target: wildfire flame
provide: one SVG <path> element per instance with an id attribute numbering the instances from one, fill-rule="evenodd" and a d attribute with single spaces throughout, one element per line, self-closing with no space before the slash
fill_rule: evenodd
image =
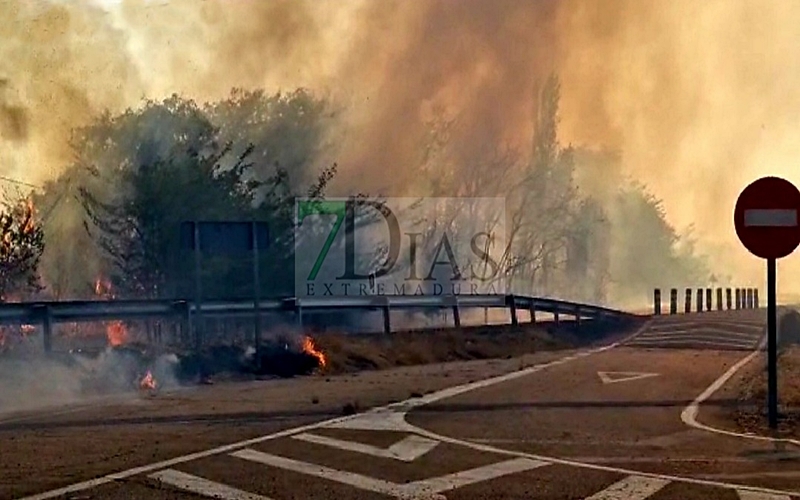
<path id="1" fill-rule="evenodd" d="M 23 229 L 23 232 L 27 234 L 33 232 L 35 229 L 34 214 L 35 216 L 35 208 L 32 199 L 28 198 L 26 201 L 26 206 L 25 221 Z"/>
<path id="2" fill-rule="evenodd" d="M 128 340 L 128 329 L 122 321 L 113 321 L 106 324 L 106 335 L 109 345 L 114 346 L 124 345 Z M 111 300 L 115 298 L 110 281 L 100 277 L 95 280 L 95 295 Z"/>
<path id="3" fill-rule="evenodd" d="M 317 358 L 320 367 L 325 367 L 327 363 L 326 357 L 324 353 L 317 347 L 313 339 L 309 336 L 305 336 L 302 345 L 302 351 L 307 354 L 308 354 Z"/>
<path id="4" fill-rule="evenodd" d="M 157 388 L 158 384 L 152 373 L 148 370 L 147 372 L 140 382 L 140 388 L 146 390 L 154 390 Z"/>

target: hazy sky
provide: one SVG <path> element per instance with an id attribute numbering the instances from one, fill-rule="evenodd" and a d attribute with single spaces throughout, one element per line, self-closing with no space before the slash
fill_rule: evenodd
<path id="1" fill-rule="evenodd" d="M 679 229 L 695 223 L 699 235 L 746 278 L 760 280 L 763 266 L 739 245 L 732 227 L 732 211 L 737 193 L 749 182 L 762 174 L 780 175 L 800 185 L 800 51 L 800 2 L 745 0 L 643 2 L 639 0 L 457 0 L 170 0 L 105 0 L 62 2 L 60 9 L 47 9 L 44 1 L 0 0 L 0 17 L 9 21 L 0 26 L 0 76 L 10 83 L 5 99 L 28 108 L 29 141 L 0 142 L 0 172 L 38 181 L 54 175 L 69 158 L 68 131 L 103 109 L 121 110 L 143 99 L 181 92 L 201 100 L 223 96 L 234 86 L 288 89 L 303 86 L 334 94 L 354 105 L 347 119 L 360 132 L 343 148 L 342 169 L 364 182 L 379 182 L 389 170 L 394 175 L 413 175 L 414 142 L 424 110 L 439 105 L 462 114 L 473 126 L 457 139 L 466 149 L 499 141 L 521 145 L 529 134 L 535 86 L 553 70 L 563 79 L 561 130 L 563 142 L 622 150 L 625 172 L 647 184 L 664 203 L 670 219 Z M 799 257 L 790 257 L 783 267 L 800 272 Z M 89 8 L 99 3 L 111 14 Z"/>

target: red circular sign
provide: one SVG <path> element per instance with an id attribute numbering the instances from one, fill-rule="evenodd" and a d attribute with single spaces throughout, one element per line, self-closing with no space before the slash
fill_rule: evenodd
<path id="1" fill-rule="evenodd" d="M 744 189 L 737 200 L 734 212 L 734 223 L 737 235 L 745 247 L 756 256 L 766 259 L 772 258 L 776 259 L 784 257 L 792 253 L 800 243 L 800 191 L 789 181 L 776 177 L 763 177 L 753 182 Z"/>

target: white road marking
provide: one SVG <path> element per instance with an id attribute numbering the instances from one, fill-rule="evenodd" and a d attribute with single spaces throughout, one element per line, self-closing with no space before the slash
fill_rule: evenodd
<path id="1" fill-rule="evenodd" d="M 766 342 L 766 337 L 758 345 L 755 350 L 740 360 L 721 376 L 716 380 L 690 404 L 681 412 L 681 420 L 688 426 L 698 429 L 719 434 L 740 438 L 771 442 L 782 442 L 800 446 L 800 441 L 794 439 L 782 438 L 776 438 L 754 434 L 747 434 L 730 431 L 709 426 L 698 421 L 697 418 L 699 411 L 700 405 L 707 400 L 715 393 L 743 367 L 760 354 Z"/>
<path id="2" fill-rule="evenodd" d="M 409 496 L 425 496 L 455 489 L 472 484 L 512 474 L 523 472 L 545 466 L 552 465 L 548 462 L 523 458 L 516 458 L 497 463 L 484 466 L 439 477 L 421 480 L 403 485 L 404 493 Z"/>
<path id="3" fill-rule="evenodd" d="M 647 332 L 678 331 L 687 331 L 698 327 L 703 328 L 731 328 L 744 329 L 754 331 L 762 331 L 766 326 L 764 321 L 750 322 L 744 321 L 738 322 L 718 321 L 710 320 L 706 320 L 693 322 L 689 321 L 661 322 L 662 323 L 652 325 L 648 328 Z"/>
<path id="4" fill-rule="evenodd" d="M 403 490 L 401 485 L 388 481 L 374 478 L 355 473 L 340 470 L 261 452 L 249 448 L 232 453 L 231 456 L 252 462 L 279 468 L 337 482 L 368 491 L 398 497 L 402 496 Z"/>
<path id="5" fill-rule="evenodd" d="M 789 495 L 781 495 L 767 494 L 745 491 L 737 491 L 740 500 L 791 500 Z"/>
<path id="6" fill-rule="evenodd" d="M 674 345 L 689 344 L 714 345 L 728 347 L 752 348 L 758 340 L 754 338 L 752 342 L 744 343 L 736 341 L 693 339 L 648 339 L 647 337 L 630 342 L 628 346 L 633 346 L 650 347 L 668 344 Z"/>
<path id="7" fill-rule="evenodd" d="M 90 489 L 122 479 L 171 467 L 175 465 L 242 449 L 252 445 L 323 427 L 346 428 L 349 422 L 359 419 L 362 423 L 353 423 L 353 428 L 363 428 L 358 425 L 378 425 L 379 420 L 390 421 L 392 426 L 442 442 L 458 445 L 485 452 L 514 457 L 526 458 L 579 468 L 662 479 L 687 484 L 694 484 L 775 495 L 796 495 L 800 493 L 755 487 L 749 487 L 733 483 L 649 473 L 595 464 L 582 463 L 577 461 L 537 455 L 509 450 L 437 434 L 404 422 L 405 414 L 414 408 L 456 395 L 529 375 L 561 363 L 550 362 L 507 374 L 435 392 L 424 397 L 376 408 L 365 414 L 336 418 L 291 429 L 223 446 L 208 450 L 134 468 L 19 499 L 24 500 L 46 500 Z M 593 354 L 607 351 L 623 345 L 647 329 L 652 320 L 644 323 L 634 334 L 611 344 L 584 352 Z M 755 350 L 747 361 L 760 352 Z M 755 436 L 740 435 L 747 438 Z"/>
<path id="8" fill-rule="evenodd" d="M 297 435 L 291 436 L 295 439 L 307 442 L 365 454 L 382 458 L 388 458 L 408 462 L 413 461 L 432 450 L 440 443 L 437 441 L 415 435 L 409 436 L 387 448 L 382 448 L 371 445 L 328 437 L 309 433 L 303 433 Z"/>
<path id="9" fill-rule="evenodd" d="M 197 494 L 222 500 L 273 500 L 268 497 L 243 491 L 226 485 L 172 469 L 168 469 L 152 474 L 149 477 L 176 488 Z"/>
<path id="10" fill-rule="evenodd" d="M 354 473 L 265 453 L 250 449 L 244 449 L 231 454 L 233 457 L 345 484 L 364 490 L 402 498 L 415 498 L 419 497 L 447 499 L 439 493 L 472 484 L 549 465 L 549 462 L 524 458 L 517 458 L 439 477 L 421 480 L 404 484 L 399 484 Z"/>
<path id="11" fill-rule="evenodd" d="M 603 384 L 607 384 L 630 381 L 658 376 L 658 373 L 628 372 L 599 371 L 597 374 L 603 383 Z"/>
<path id="12" fill-rule="evenodd" d="M 572 460 L 504 449 L 434 433 L 419 427 L 411 426 L 414 432 L 443 442 L 467 447 L 478 451 L 545 461 L 555 464 L 570 466 L 592 470 L 645 477 L 681 483 L 717 487 L 732 490 L 778 495 L 800 495 L 800 492 L 780 490 L 702 479 L 644 472 L 597 464 L 583 463 Z"/>
<path id="13" fill-rule="evenodd" d="M 721 329 L 701 328 L 691 330 L 675 330 L 667 332 L 646 332 L 639 338 L 672 338 L 709 336 L 727 338 L 732 337 L 752 339 L 756 339 L 760 338 L 763 332 L 754 333 L 736 332 Z"/>
<path id="14" fill-rule="evenodd" d="M 585 499 L 586 500 L 643 500 L 658 492 L 672 481 L 656 478 L 632 475 L 611 485 L 607 488 Z"/>
<path id="15" fill-rule="evenodd" d="M 798 224 L 797 210 L 793 209 L 750 209 L 744 211 L 744 227 L 796 227 Z"/>

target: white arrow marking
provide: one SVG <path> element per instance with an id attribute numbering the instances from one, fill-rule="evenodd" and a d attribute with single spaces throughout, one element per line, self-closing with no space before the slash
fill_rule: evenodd
<path id="1" fill-rule="evenodd" d="M 750 209 L 744 211 L 744 223 L 745 227 L 795 227 L 798 225 L 797 216 L 797 210 L 791 209 Z"/>
<path id="2" fill-rule="evenodd" d="M 402 461 L 409 462 L 413 461 L 430 451 L 438 445 L 440 442 L 419 436 L 411 435 L 387 448 L 381 448 L 371 445 L 349 441 L 308 433 L 302 433 L 292 436 L 293 438 L 307 442 L 328 446 L 349 451 L 357 452 L 383 458 L 390 458 Z"/>
<path id="3" fill-rule="evenodd" d="M 599 371 L 597 373 L 603 383 L 606 384 L 629 381 L 646 378 L 657 376 L 660 374 L 656 373 L 630 372 L 611 372 Z"/>

